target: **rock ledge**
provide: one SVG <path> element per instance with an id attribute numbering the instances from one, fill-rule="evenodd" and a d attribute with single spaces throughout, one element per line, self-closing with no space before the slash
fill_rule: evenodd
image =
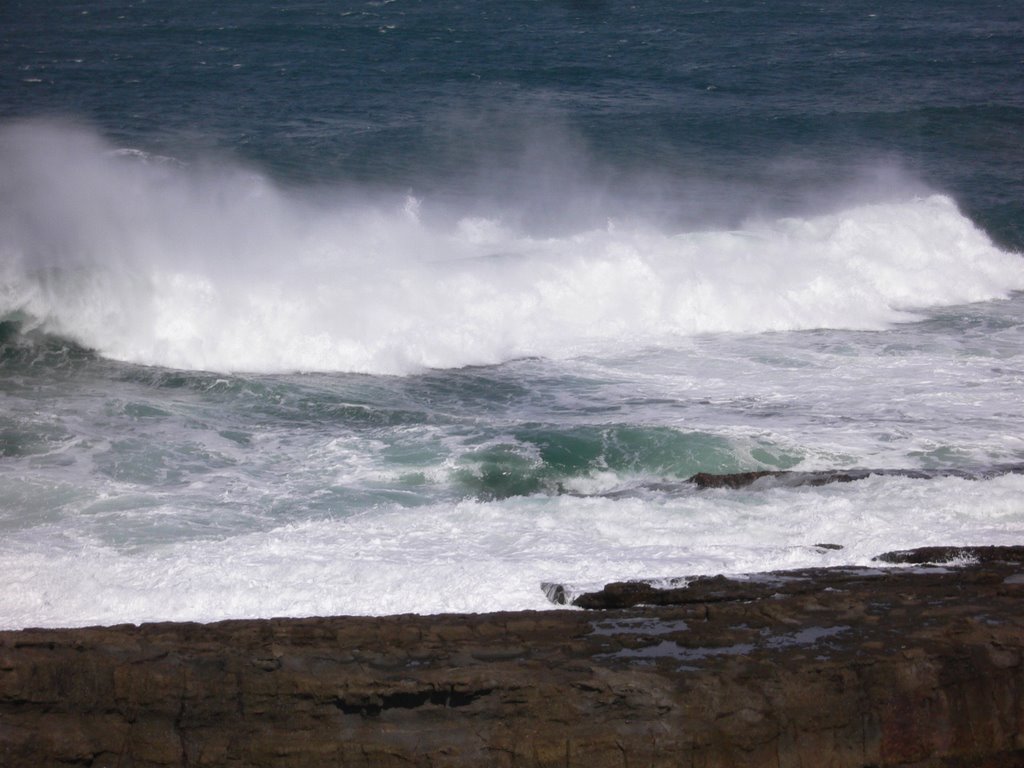
<path id="1" fill-rule="evenodd" d="M 811 570 L 709 581 L 687 601 L 651 607 L 464 615 L 259 620 L 0 633 L 0 764 L 7 766 L 539 766 L 800 766 L 827 768 L 879 766 L 1024 768 L 1024 548 L 985 548 L 951 566 Z"/>

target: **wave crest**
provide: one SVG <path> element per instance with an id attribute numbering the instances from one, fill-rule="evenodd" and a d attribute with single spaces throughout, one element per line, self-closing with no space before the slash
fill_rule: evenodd
<path id="1" fill-rule="evenodd" d="M 113 150 L 88 132 L 68 127 L 22 123 L 0 130 L 0 317 L 19 312 L 47 332 L 67 337 L 114 359 L 188 369 L 265 371 L 332 370 L 389 373 L 495 363 L 521 356 L 555 357 L 671 341 L 674 337 L 707 332 L 755 332 L 821 328 L 877 328 L 906 318 L 916 309 L 997 298 L 1024 287 L 1024 259 L 1000 250 L 944 195 L 863 204 L 825 215 L 755 221 L 738 230 L 678 232 L 632 220 L 548 237 L 505 224 L 501 217 L 472 217 L 437 209 L 413 196 L 318 190 L 284 192 L 259 174 L 224 166 L 191 166 L 135 151 Z"/>

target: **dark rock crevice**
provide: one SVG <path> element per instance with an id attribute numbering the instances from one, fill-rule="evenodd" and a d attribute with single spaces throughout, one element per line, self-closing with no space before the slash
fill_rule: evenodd
<path id="1" fill-rule="evenodd" d="M 345 714 L 369 717 L 378 716 L 385 711 L 395 709 L 413 710 L 427 706 L 431 706 L 451 709 L 468 706 L 492 693 L 490 689 L 467 691 L 426 689 L 428 690 L 398 691 L 355 701 L 342 698 L 335 699 L 335 706 Z"/>

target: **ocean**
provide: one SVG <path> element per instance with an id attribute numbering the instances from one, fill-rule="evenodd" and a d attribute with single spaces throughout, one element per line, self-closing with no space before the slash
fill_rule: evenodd
<path id="1" fill-rule="evenodd" d="M 545 581 L 580 589 L 614 580 L 866 564 L 884 551 L 931 545 L 1020 544 L 1024 535 L 1024 475 L 1001 470 L 1024 462 L 1024 6 L 1003 0 L 620 2 L 597 0 L 438 2 L 243 2 L 11 0 L 0 5 L 0 580 L 0 629 L 249 617 L 546 610 Z M 827 486 L 766 481 L 742 488 L 701 489 L 687 480 L 700 471 L 927 470 L 928 478 L 889 472 Z"/>

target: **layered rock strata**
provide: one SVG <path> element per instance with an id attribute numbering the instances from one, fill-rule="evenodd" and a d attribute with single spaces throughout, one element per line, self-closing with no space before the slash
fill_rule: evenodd
<path id="1" fill-rule="evenodd" d="M 7 766 L 578 766 L 799 766 L 827 768 L 879 766 L 1024 767 L 1024 549 L 986 549 L 959 567 L 820 569 L 692 584 L 687 599 L 659 606 L 469 615 L 283 619 L 0 633 L 0 764 Z"/>

